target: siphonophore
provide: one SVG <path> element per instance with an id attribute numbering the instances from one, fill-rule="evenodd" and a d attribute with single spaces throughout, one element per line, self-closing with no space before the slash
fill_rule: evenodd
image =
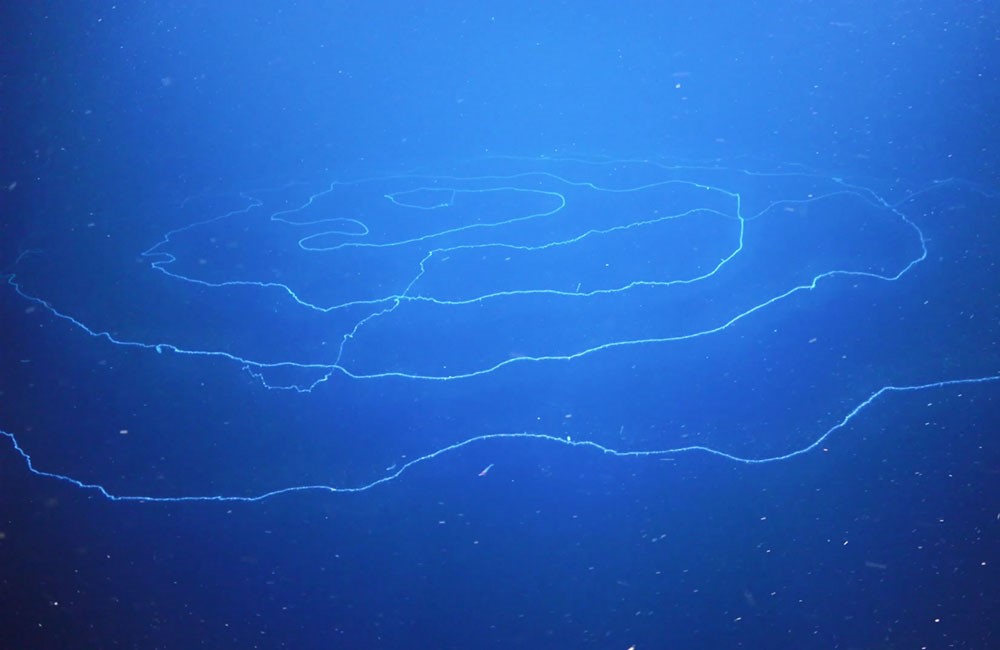
<path id="1" fill-rule="evenodd" d="M 683 164 L 649 160 L 492 158 L 465 162 L 449 169 L 196 195 L 148 223 L 172 222 L 163 234 L 132 248 L 135 235 L 107 237 L 99 255 L 70 239 L 68 256 L 41 248 L 24 252 L 5 282 L 48 359 L 25 358 L 25 366 L 48 366 L 36 383 L 63 381 L 62 365 L 78 377 L 71 393 L 101 414 L 66 420 L 26 405 L 0 428 L 29 471 L 120 501 L 254 501 L 300 491 L 361 492 L 404 478 L 405 473 L 485 453 L 471 475 L 521 446 L 540 456 L 599 454 L 609 463 L 710 456 L 724 463 L 784 463 L 844 439 L 882 402 L 941 391 L 973 393 L 1000 380 L 995 360 L 981 354 L 982 322 L 957 317 L 956 292 L 981 276 L 952 217 L 997 204 L 996 195 L 954 178 L 908 188 L 902 181 L 866 181 L 826 175 L 799 166 L 740 161 Z M 227 449 L 258 459 L 254 473 L 225 471 Z M 995 309 L 988 286 L 961 299 L 967 311 Z M 98 461 L 63 453 L 83 439 Z M 87 408 L 53 399 L 54 411 Z M 105 387 L 124 395 L 109 401 Z"/>

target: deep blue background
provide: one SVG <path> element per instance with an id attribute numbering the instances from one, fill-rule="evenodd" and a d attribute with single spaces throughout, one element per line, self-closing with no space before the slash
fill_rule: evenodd
<path id="1" fill-rule="evenodd" d="M 310 394 L 267 391 L 232 364 L 121 348 L 85 335 L 7 290 L 0 292 L 0 428 L 16 435 L 41 469 L 65 473 L 125 495 L 248 494 L 298 484 L 357 485 L 381 476 L 385 467 L 478 434 L 524 429 L 636 448 L 674 447 L 683 417 L 708 420 L 721 397 L 707 390 L 729 370 L 735 374 L 731 408 L 757 417 L 743 429 L 723 414 L 710 442 L 753 455 L 802 446 L 887 382 L 914 383 L 998 373 L 997 201 L 980 190 L 1000 185 L 998 10 L 990 3 L 697 3 L 429 3 L 128 3 L 25 3 L 1 11 L 0 270 L 85 323 L 135 339 L 223 349 L 237 340 L 265 355 L 282 331 L 245 317 L 247 306 L 164 281 L 140 255 L 170 230 L 210 215 L 242 190 L 424 169 L 441 170 L 487 155 L 635 157 L 799 164 L 884 189 L 894 201 L 938 178 L 967 178 L 904 206 L 929 237 L 930 257 L 901 283 L 833 286 L 747 322 L 738 332 L 685 347 L 627 350 L 589 357 L 572 370 L 539 364 L 487 379 L 438 384 L 336 380 Z M 999 613 L 996 385 L 888 397 L 875 405 L 818 454 L 752 467 L 699 455 L 680 455 L 670 462 L 621 460 L 550 444 L 497 442 L 464 448 L 363 494 L 302 493 L 257 503 L 113 504 L 93 492 L 31 475 L 12 449 L 0 455 L 0 647 L 580 648 L 774 648 L 991 647 Z M 859 362 L 841 375 L 803 352 L 810 337 L 834 341 L 826 351 Z M 204 308 L 214 304 L 237 323 L 229 333 L 205 330 Z M 765 357 L 777 371 L 764 399 L 750 389 Z M 818 387 L 810 400 L 799 399 L 804 375 Z M 734 359 L 728 370 L 705 360 Z"/>

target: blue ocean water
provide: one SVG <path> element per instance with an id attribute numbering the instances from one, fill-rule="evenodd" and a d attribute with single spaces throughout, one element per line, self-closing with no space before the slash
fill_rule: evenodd
<path id="1" fill-rule="evenodd" d="M 790 648 L 988 648 L 997 645 L 1000 455 L 997 445 L 1000 205 L 997 9 L 988 3 L 590 3 L 242 3 L 28 4 L 3 10 L 0 270 L 0 648 Z"/>

